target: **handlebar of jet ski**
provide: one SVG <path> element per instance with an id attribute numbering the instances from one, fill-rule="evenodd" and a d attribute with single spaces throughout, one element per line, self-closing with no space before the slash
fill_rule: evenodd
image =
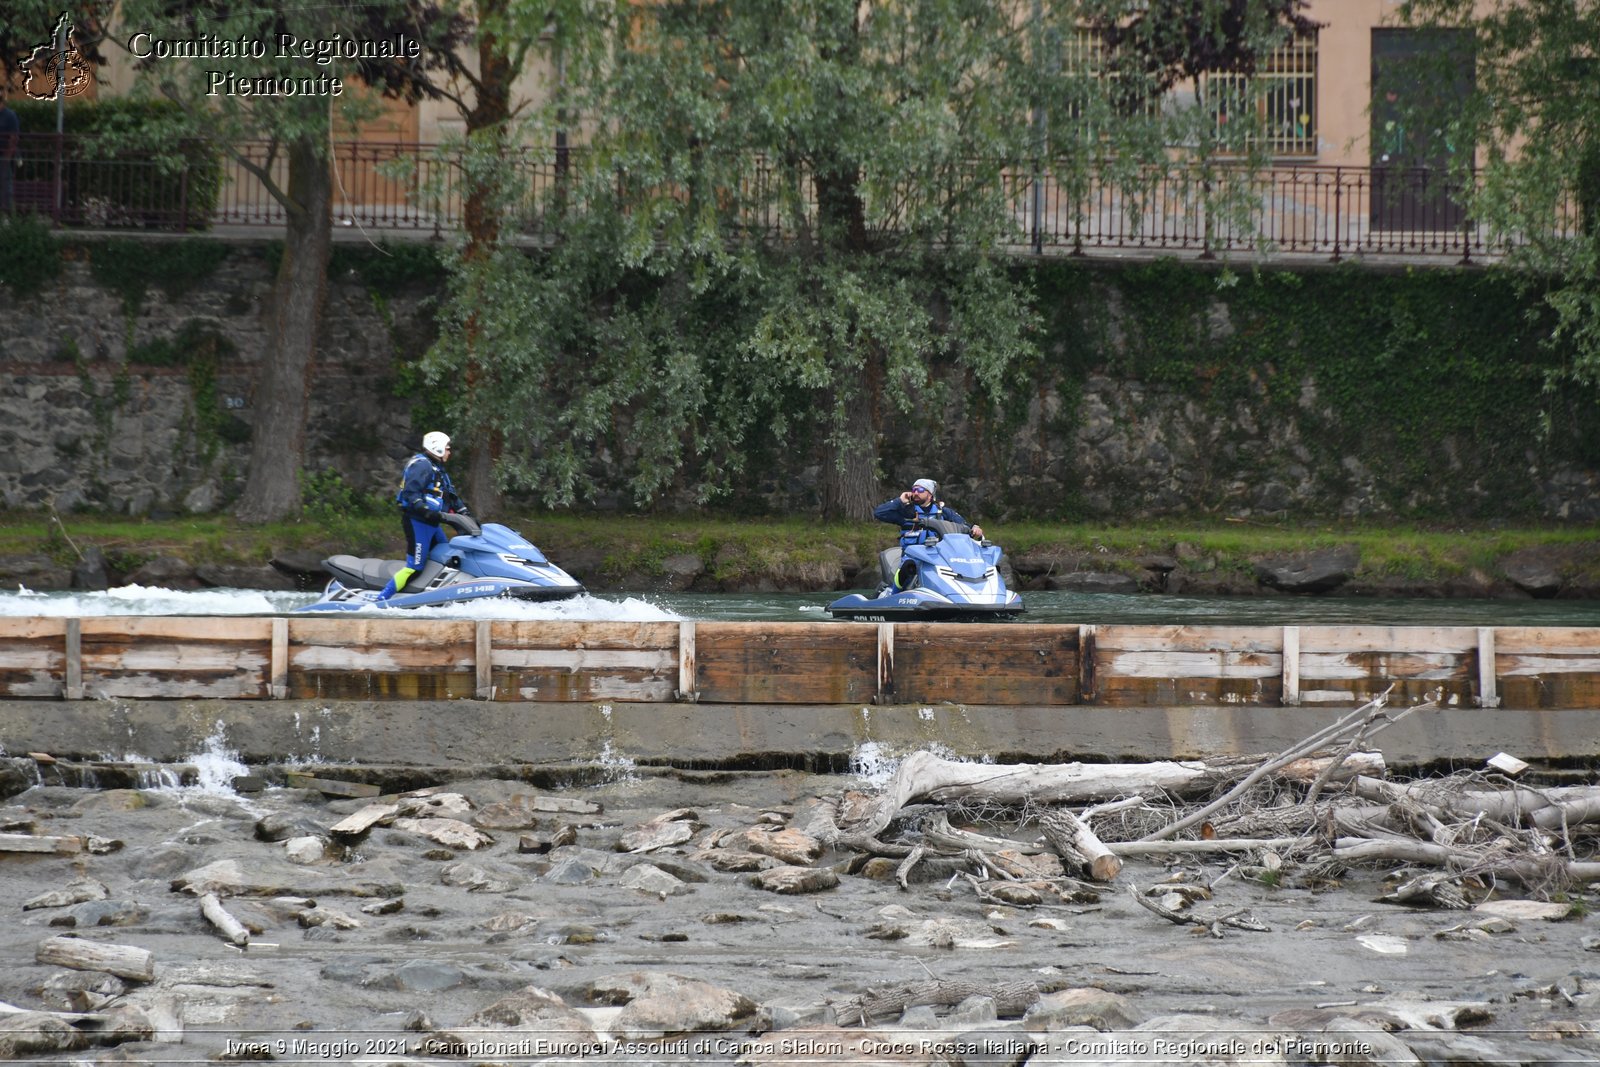
<path id="1" fill-rule="evenodd" d="M 449 512 L 440 514 L 440 522 L 453 527 L 461 533 L 468 536 L 481 536 L 482 530 L 476 520 L 469 516 L 457 513 Z"/>

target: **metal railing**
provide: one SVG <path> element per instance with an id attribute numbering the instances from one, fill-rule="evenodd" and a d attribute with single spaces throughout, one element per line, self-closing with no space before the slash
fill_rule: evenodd
<path id="1" fill-rule="evenodd" d="M 1010 249 L 1039 254 L 1135 253 L 1319 257 L 1336 260 L 1352 256 L 1441 256 L 1463 261 L 1497 257 L 1519 238 L 1494 237 L 1462 208 L 1462 190 L 1429 170 L 1311 165 L 1275 165 L 1247 175 L 1218 163 L 1207 170 L 1186 162 L 1144 168 L 1115 182 L 1045 162 L 1025 169 L 969 168 L 951 178 L 944 196 L 972 195 L 975 183 L 998 182 L 1011 224 Z M 65 227 L 194 231 L 211 227 L 279 227 L 286 214 L 261 175 L 286 188 L 287 160 L 265 143 L 192 146 L 173 160 L 100 156 L 75 137 L 23 135 L 15 186 L 17 209 L 44 213 Z M 461 228 L 466 206 L 466 183 L 460 163 L 431 145 L 396 143 L 338 143 L 332 158 L 334 224 L 391 233 L 441 234 Z M 816 191 L 809 180 L 758 161 L 723 198 L 737 206 L 737 234 L 743 239 L 786 239 L 816 221 Z M 508 228 L 532 240 L 557 238 L 577 155 L 521 150 L 514 161 L 517 199 Z M 891 234 L 906 223 L 908 205 L 867 203 L 869 223 Z M 1572 235 L 1577 229 L 1577 211 L 1570 204 L 1550 222 L 1550 236 Z M 790 202 L 780 210 L 780 189 L 789 189 Z"/>

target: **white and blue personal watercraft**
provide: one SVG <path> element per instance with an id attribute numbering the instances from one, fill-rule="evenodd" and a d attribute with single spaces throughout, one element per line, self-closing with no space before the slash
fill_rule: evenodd
<path id="1" fill-rule="evenodd" d="M 480 526 L 470 517 L 446 513 L 442 519 L 460 532 L 448 541 L 434 546 L 425 564 L 407 582 L 403 590 L 382 603 L 376 599 L 390 578 L 404 565 L 403 561 L 336 555 L 324 560 L 322 565 L 332 576 L 320 600 L 295 610 L 302 612 L 352 611 L 370 608 L 419 608 L 493 597 L 508 597 L 537 601 L 565 599 L 585 592 L 580 582 L 549 561 L 533 544 L 506 526 L 489 522 Z"/>
<path id="2" fill-rule="evenodd" d="M 963 621 L 1011 619 L 1025 610 L 1019 594 L 1008 590 L 1000 570 L 1002 548 L 987 541 L 974 541 L 967 526 L 933 518 L 921 520 L 928 534 L 922 543 L 880 552 L 880 586 L 875 596 L 853 593 L 835 601 L 826 609 L 836 618 L 863 621 Z"/>

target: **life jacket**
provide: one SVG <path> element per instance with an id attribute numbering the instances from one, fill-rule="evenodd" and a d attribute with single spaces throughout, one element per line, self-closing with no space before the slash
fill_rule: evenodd
<path id="1" fill-rule="evenodd" d="M 417 453 L 407 464 L 402 473 L 402 482 L 395 499 L 396 504 L 404 506 L 407 484 L 413 465 L 420 461 L 426 463 L 430 469 L 430 483 L 423 489 L 420 510 L 443 511 L 445 506 L 445 485 L 449 476 L 430 457 L 422 453 Z"/>
<path id="2" fill-rule="evenodd" d="M 900 539 L 901 548 L 924 543 L 929 532 L 923 525 L 902 525 Z M 933 501 L 926 507 L 914 504 L 910 505 L 919 519 L 940 519 L 943 515 L 942 502 Z"/>

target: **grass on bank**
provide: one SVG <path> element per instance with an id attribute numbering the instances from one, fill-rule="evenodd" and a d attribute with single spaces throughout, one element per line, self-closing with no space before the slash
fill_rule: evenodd
<path id="1" fill-rule="evenodd" d="M 1494 570 L 1496 561 L 1519 550 L 1539 546 L 1600 546 L 1600 524 L 1482 528 L 1330 522 L 1299 525 L 1207 520 L 1173 520 L 1120 525 L 1073 522 L 1025 522 L 985 525 L 986 532 L 1014 558 L 1037 549 L 1102 557 L 1104 571 L 1136 570 L 1141 557 L 1182 552 L 1213 560 L 1218 567 L 1248 570 L 1252 560 L 1341 545 L 1360 548 L 1362 573 L 1426 581 Z M 580 552 L 613 574 L 658 574 L 672 556 L 696 554 L 717 579 L 734 580 L 751 575 L 800 572 L 817 563 L 867 561 L 892 542 L 892 529 L 874 521 L 824 523 L 802 518 L 751 518 L 563 513 L 517 513 L 495 517 L 528 536 L 556 562 Z M 11 556 L 44 555 L 70 566 L 89 545 L 98 546 L 114 569 L 127 571 L 159 555 L 175 556 L 194 564 L 260 564 L 285 551 L 398 556 L 401 532 L 394 513 L 324 513 L 289 522 L 253 526 L 215 515 L 154 520 L 101 515 L 14 512 L 0 519 L 0 553 Z"/>

